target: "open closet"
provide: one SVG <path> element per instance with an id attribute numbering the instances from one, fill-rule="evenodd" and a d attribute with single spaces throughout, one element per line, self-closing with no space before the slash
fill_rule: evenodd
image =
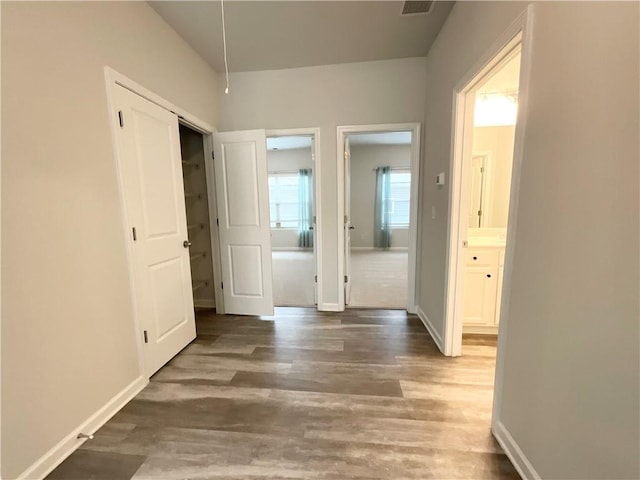
<path id="1" fill-rule="evenodd" d="M 185 202 L 190 259 L 193 299 L 195 308 L 216 308 L 215 291 L 212 236 L 207 187 L 207 175 L 205 163 L 205 140 L 202 134 L 180 123 L 179 127 Z"/>

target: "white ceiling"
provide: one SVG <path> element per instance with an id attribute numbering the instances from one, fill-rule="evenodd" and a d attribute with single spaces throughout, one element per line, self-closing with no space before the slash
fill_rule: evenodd
<path id="1" fill-rule="evenodd" d="M 411 145 L 411 132 L 406 132 L 395 132 L 375 133 L 353 134 L 348 134 L 349 141 L 351 146 L 370 145 Z"/>
<path id="2" fill-rule="evenodd" d="M 411 57 L 425 56 L 453 6 L 453 2 L 436 1 L 428 14 L 401 16 L 403 1 L 249 1 L 225 0 L 224 5 L 225 11 L 229 68 L 231 72 L 266 70 Z M 224 71 L 220 1 L 150 1 L 150 5 L 218 72 Z"/>

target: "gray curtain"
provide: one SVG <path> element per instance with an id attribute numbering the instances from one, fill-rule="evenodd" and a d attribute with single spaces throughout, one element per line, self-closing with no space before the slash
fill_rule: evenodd
<path id="1" fill-rule="evenodd" d="M 312 214 L 313 216 L 312 189 L 312 169 L 299 169 L 299 216 L 298 243 L 299 247 L 308 248 L 313 247 Z"/>
<path id="2" fill-rule="evenodd" d="M 391 167 L 378 167 L 376 170 L 376 191 L 374 215 L 374 247 L 388 249 L 391 245 L 390 211 L 391 207 L 391 190 L 390 186 L 391 174 Z"/>

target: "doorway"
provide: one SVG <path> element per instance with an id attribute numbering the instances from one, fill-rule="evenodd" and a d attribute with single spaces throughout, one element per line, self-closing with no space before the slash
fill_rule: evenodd
<path id="1" fill-rule="evenodd" d="M 342 245 L 339 263 L 344 281 L 341 302 L 344 307 L 404 309 L 413 314 L 415 310 L 417 222 L 419 150 L 419 123 L 344 127 L 338 127 L 338 143 L 339 209 L 343 214 Z"/>
<path id="2" fill-rule="evenodd" d="M 462 85 L 456 98 L 454 153 L 452 165 L 451 205 L 445 328 L 445 354 L 457 356 L 478 348 L 478 344 L 491 347 L 493 356 L 497 345 L 503 295 L 508 240 L 513 241 L 512 233 L 515 222 L 512 205 L 517 196 L 519 168 L 516 162 L 516 136 L 520 127 L 518 113 L 521 103 L 522 32 L 513 37 Z"/>
<path id="3" fill-rule="evenodd" d="M 267 133 L 267 158 L 269 193 L 269 205 L 273 274 L 274 306 L 314 307 L 318 302 L 318 278 L 316 270 L 318 237 L 317 226 L 316 179 L 317 173 L 315 132 L 287 131 L 278 131 L 274 130 Z"/>

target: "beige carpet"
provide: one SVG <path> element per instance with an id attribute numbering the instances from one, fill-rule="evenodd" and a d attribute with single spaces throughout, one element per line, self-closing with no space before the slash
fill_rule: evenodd
<path id="1" fill-rule="evenodd" d="M 315 272 L 314 258 L 313 251 L 276 251 L 272 252 L 273 266 L 273 276 L 274 304 L 277 306 L 315 306 L 315 301 L 314 294 L 315 284 L 314 280 Z"/>
<path id="2" fill-rule="evenodd" d="M 407 296 L 407 282 L 408 252 L 392 250 L 353 250 L 351 255 L 352 267 L 352 286 L 350 307 L 402 308 L 406 308 Z"/>
<path id="3" fill-rule="evenodd" d="M 352 289 L 350 307 L 401 308 L 406 308 L 407 296 L 407 271 L 408 255 L 407 251 L 353 250 L 352 255 Z M 314 280 L 315 270 L 313 251 L 274 251 L 272 255 L 273 263 L 273 276 L 274 302 L 276 306 L 315 306 L 314 292 L 315 286 Z"/>

